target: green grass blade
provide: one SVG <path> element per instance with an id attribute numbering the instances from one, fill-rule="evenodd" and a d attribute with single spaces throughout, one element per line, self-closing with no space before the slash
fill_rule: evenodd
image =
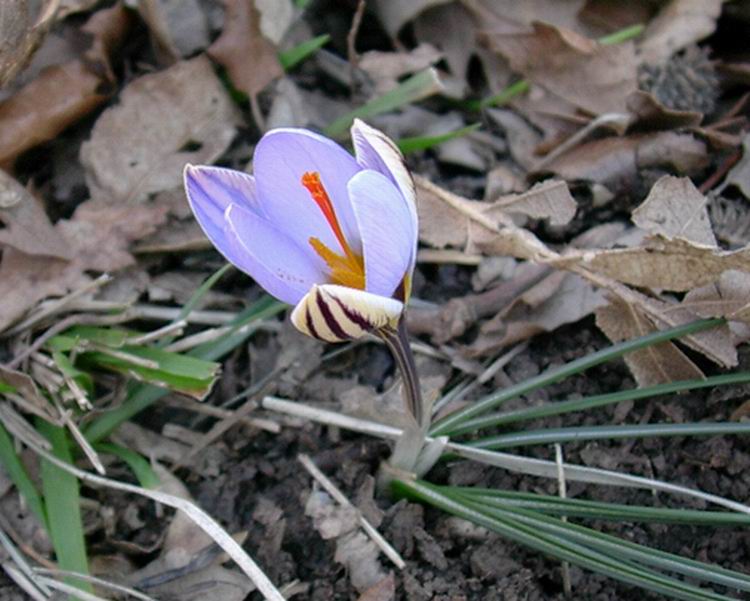
<path id="1" fill-rule="evenodd" d="M 316 52 L 330 41 L 331 38 L 329 34 L 324 34 L 308 40 L 307 40 L 288 50 L 278 54 L 279 60 L 284 70 L 288 71 Z"/>
<path id="2" fill-rule="evenodd" d="M 77 478 L 48 461 L 41 459 L 41 473 L 42 487 L 47 513 L 47 520 L 49 532 L 59 567 L 64 570 L 88 574 L 88 562 L 80 507 L 79 484 Z M 72 455 L 70 450 L 66 431 L 41 419 L 37 419 L 37 429 L 46 436 L 52 445 L 52 454 L 62 461 L 72 463 Z M 93 594 L 91 584 L 75 579 L 67 579 L 68 584 Z"/>
<path id="3" fill-rule="evenodd" d="M 481 127 L 481 123 L 476 123 L 442 134 L 428 136 L 423 136 L 403 138 L 395 142 L 403 154 L 407 154 L 428 149 L 446 142 L 463 136 L 475 131 Z"/>
<path id="4" fill-rule="evenodd" d="M 697 422 L 695 423 L 673 424 L 616 425 L 543 429 L 494 436 L 464 443 L 475 448 L 496 450 L 535 445 L 598 440 L 609 440 L 629 438 L 671 437 L 678 436 L 712 436 L 750 433 L 750 422 Z"/>
<path id="5" fill-rule="evenodd" d="M 244 311 L 230 324 L 233 329 L 223 338 L 203 344 L 191 350 L 187 355 L 209 361 L 215 361 L 241 344 L 255 332 L 260 321 L 278 314 L 286 306 L 267 296 L 259 300 Z M 126 400 L 117 408 L 102 415 L 84 429 L 84 434 L 91 443 L 99 442 L 121 424 L 134 416 L 167 394 L 167 390 L 146 384 L 131 385 Z"/>
<path id="6" fill-rule="evenodd" d="M 16 392 L 16 388 L 13 386 L 4 382 L 0 382 L 0 393 L 9 393 Z"/>
<path id="7" fill-rule="evenodd" d="M 601 520 L 636 522 L 649 522 L 706 526 L 750 526 L 750 515 L 725 511 L 696 510 L 664 508 L 601 502 L 532 493 L 467 487 L 442 487 L 448 491 L 453 491 L 490 505 L 505 508 L 517 508 L 537 511 L 548 515 Z"/>
<path id="8" fill-rule="evenodd" d="M 466 501 L 469 506 L 488 515 L 520 522 L 540 532 L 544 532 L 567 539 L 612 556 L 615 560 L 619 558 L 631 560 L 654 569 L 666 570 L 704 581 L 742 590 L 750 590 L 750 577 L 744 574 L 655 549 L 641 545 L 579 525 L 566 522 L 558 518 L 540 515 L 535 512 L 518 508 L 506 509 L 495 506 L 485 506 L 480 502 L 470 498 L 461 496 L 462 500 Z"/>
<path id="9" fill-rule="evenodd" d="M 453 435 L 455 428 L 472 418 L 495 408 L 504 402 L 561 380 L 607 361 L 620 357 L 630 352 L 670 340 L 708 329 L 725 323 L 724 319 L 705 319 L 686 324 L 613 345 L 570 362 L 559 367 L 549 369 L 535 377 L 526 380 L 489 396 L 449 415 L 435 423 L 430 432 L 430 436 Z"/>
<path id="10" fill-rule="evenodd" d="M 36 487 L 33 483 L 15 450 L 12 438 L 0 422 L 0 462 L 5 468 L 11 480 L 23 497 L 28 505 L 29 509 L 35 514 L 42 524 L 46 526 L 47 520 L 43 501 Z"/>
<path id="11" fill-rule="evenodd" d="M 393 480 L 392 487 L 397 495 L 406 496 L 426 502 L 447 512 L 492 530 L 509 539 L 560 560 L 564 560 L 636 586 L 675 598 L 690 601 L 731 601 L 728 597 L 681 582 L 627 560 L 615 559 L 564 538 L 541 532 L 537 529 L 513 520 L 488 515 L 465 501 L 443 494 L 439 488 L 422 482 Z"/>
<path id="12" fill-rule="evenodd" d="M 621 391 L 566 401 L 550 402 L 535 406 L 511 411 L 496 413 L 468 420 L 452 431 L 453 436 L 477 431 L 481 429 L 500 426 L 518 422 L 585 410 L 614 404 L 625 401 L 632 401 L 650 398 L 661 395 L 746 382 L 750 381 L 750 372 L 737 372 L 696 380 L 690 380 L 667 383 L 649 387 Z"/>
<path id="13" fill-rule="evenodd" d="M 159 487 L 161 483 L 158 476 L 151 467 L 148 461 L 138 453 L 122 446 L 110 443 L 98 443 L 94 446 L 98 452 L 112 454 L 124 461 L 134 473 L 140 484 L 143 488 L 151 489 L 155 489 Z"/>
<path id="14" fill-rule="evenodd" d="M 217 363 L 196 358 L 185 354 L 173 353 L 157 348 L 145 346 L 124 346 L 116 356 L 102 352 L 86 352 L 81 355 L 81 361 L 121 373 L 127 376 L 134 376 L 143 381 L 175 391 L 202 400 L 210 391 L 218 376 L 221 366 Z M 154 363 L 155 367 L 147 367 L 138 363 L 140 359 Z"/>
<path id="15" fill-rule="evenodd" d="M 339 137 L 348 130 L 355 118 L 367 119 L 399 108 L 440 92 L 443 87 L 434 68 L 428 68 L 412 76 L 392 90 L 339 118 L 327 127 L 323 132 L 330 137 Z"/>

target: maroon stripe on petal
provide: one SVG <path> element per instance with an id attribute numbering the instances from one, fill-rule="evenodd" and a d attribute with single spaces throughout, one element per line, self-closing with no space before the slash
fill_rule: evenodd
<path id="1" fill-rule="evenodd" d="M 345 306 L 339 298 L 333 297 L 333 299 L 337 304 L 347 318 L 352 322 L 364 330 L 369 331 L 373 329 L 374 325 L 368 321 L 358 313 Z"/>
<path id="2" fill-rule="evenodd" d="M 315 338 L 321 339 L 313 323 L 313 320 L 311 315 L 309 306 L 305 305 L 305 317 L 306 325 L 311 336 Z"/>
<path id="3" fill-rule="evenodd" d="M 316 300 L 317 306 L 326 322 L 327 325 L 334 335 L 341 340 L 348 340 L 352 338 L 342 327 L 336 319 L 326 301 L 319 292 L 316 296 Z"/>

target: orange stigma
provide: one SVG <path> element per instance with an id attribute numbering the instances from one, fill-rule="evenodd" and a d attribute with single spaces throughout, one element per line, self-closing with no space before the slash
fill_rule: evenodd
<path id="1" fill-rule="evenodd" d="M 363 258 L 352 250 L 345 237 L 338 220 L 332 203 L 329 196 L 322 183 L 318 172 L 305 172 L 301 179 L 301 184 L 307 189 L 311 196 L 322 212 L 341 247 L 343 255 L 334 252 L 316 237 L 310 237 L 309 242 L 318 255 L 322 258 L 331 270 L 331 283 L 364 290 L 365 284 L 364 263 Z"/>

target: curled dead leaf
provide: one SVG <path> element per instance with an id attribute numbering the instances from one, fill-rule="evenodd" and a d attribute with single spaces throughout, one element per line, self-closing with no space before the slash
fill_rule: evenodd
<path id="1" fill-rule="evenodd" d="M 630 42 L 606 46 L 568 29 L 534 21 L 532 32 L 496 34 L 484 37 L 488 47 L 506 57 L 514 70 L 522 74 L 530 81 L 573 106 L 595 115 L 613 112 L 624 112 L 626 96 L 637 88 L 637 62 L 634 45 Z"/>
<path id="2" fill-rule="evenodd" d="M 191 60 L 178 63 L 166 70 L 140 77 L 129 84 L 121 94 L 119 104 L 108 109 L 101 115 L 94 126 L 90 140 L 81 146 L 80 159 L 86 170 L 86 179 L 92 199 L 106 203 L 121 205 L 142 202 L 151 194 L 180 186 L 185 163 L 213 163 L 231 143 L 241 118 L 230 97 L 215 74 L 208 58 L 201 56 Z"/>
<path id="3" fill-rule="evenodd" d="M 217 62 L 225 67 L 234 86 L 247 94 L 252 100 L 272 81 L 284 73 L 278 60 L 274 44 L 265 37 L 261 31 L 261 16 L 252 0 L 227 0 L 226 5 L 225 25 L 222 33 L 208 49 L 208 54 Z"/>

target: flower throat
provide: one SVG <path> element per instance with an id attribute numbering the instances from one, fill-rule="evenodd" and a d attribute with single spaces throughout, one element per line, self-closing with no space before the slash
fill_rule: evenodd
<path id="1" fill-rule="evenodd" d="M 318 172 L 305 172 L 301 179 L 302 185 L 306 188 L 326 219 L 344 254 L 338 253 L 332 250 L 316 237 L 309 237 L 310 245 L 329 267 L 331 283 L 361 290 L 365 290 L 365 278 L 363 257 L 355 253 L 351 248 L 344 235 L 329 196 L 322 183 Z"/>

